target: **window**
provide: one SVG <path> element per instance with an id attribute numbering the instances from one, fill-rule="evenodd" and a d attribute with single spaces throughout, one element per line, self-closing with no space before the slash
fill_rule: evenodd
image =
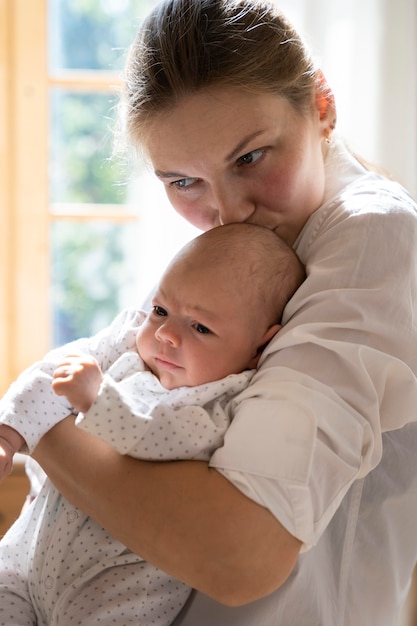
<path id="1" fill-rule="evenodd" d="M 0 214 L 0 286 L 3 296 L 0 305 L 0 339 L 2 347 L 0 362 L 2 393 L 22 369 L 42 356 L 50 347 L 96 331 L 111 320 L 121 308 L 140 304 L 175 250 L 195 233 L 168 206 L 162 188 L 150 172 L 137 170 L 133 178 L 122 161 L 112 157 L 118 87 L 127 49 L 142 18 L 157 0 L 39 0 L 35 3 L 24 0 L 0 0 L 0 201 L 3 208 Z M 157 240 L 148 233 L 158 231 Z"/>
<path id="2" fill-rule="evenodd" d="M 97 0 L 88 3 L 77 0 L 50 0 L 48 4 L 48 45 L 47 49 L 48 69 L 49 143 L 48 152 L 50 230 L 49 234 L 51 266 L 52 343 L 62 344 L 80 336 L 92 334 L 108 323 L 124 305 L 124 295 L 132 292 L 136 265 L 134 239 L 138 237 L 139 217 L 134 205 L 129 206 L 129 188 L 126 170 L 112 157 L 113 135 L 118 97 L 117 90 L 119 74 L 123 67 L 126 49 L 133 38 L 138 24 L 144 12 L 148 12 L 153 1 L 127 0 L 123 2 L 112 0 Z"/>

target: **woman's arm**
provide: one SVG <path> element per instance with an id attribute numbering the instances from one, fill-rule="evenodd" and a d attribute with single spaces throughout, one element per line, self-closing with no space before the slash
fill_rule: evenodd
<path id="1" fill-rule="evenodd" d="M 185 461 L 159 463 L 142 461 L 120 455 L 107 444 L 74 427 L 74 418 L 70 417 L 60 423 L 45 435 L 35 450 L 34 457 L 42 466 L 65 497 L 88 514 L 133 551 L 158 567 L 205 593 L 218 601 L 232 606 L 244 604 L 266 595 L 282 585 L 293 569 L 300 550 L 300 542 L 287 532 L 267 510 L 247 498 L 220 474 L 203 462 Z"/>

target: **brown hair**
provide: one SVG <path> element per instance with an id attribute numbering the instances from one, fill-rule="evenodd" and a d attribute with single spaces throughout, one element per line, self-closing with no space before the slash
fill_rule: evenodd
<path id="1" fill-rule="evenodd" d="M 299 35 L 274 5 L 262 0 L 165 0 L 152 11 L 141 28 L 131 48 L 126 67 L 123 102 L 124 128 L 134 144 L 142 143 L 148 120 L 173 107 L 185 96 L 206 88 L 220 85 L 273 92 L 284 97 L 301 113 L 311 110 L 314 89 L 320 83 L 315 65 Z"/>

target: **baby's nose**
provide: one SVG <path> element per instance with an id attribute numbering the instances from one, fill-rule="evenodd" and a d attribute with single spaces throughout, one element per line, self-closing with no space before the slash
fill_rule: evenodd
<path id="1" fill-rule="evenodd" d="M 180 343 L 180 335 L 178 330 L 172 322 L 166 321 L 156 330 L 155 335 L 159 341 L 168 343 L 176 348 Z"/>

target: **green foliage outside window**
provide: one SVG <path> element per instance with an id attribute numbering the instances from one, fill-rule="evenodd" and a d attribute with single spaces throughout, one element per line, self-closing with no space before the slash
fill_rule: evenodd
<path id="1" fill-rule="evenodd" d="M 108 323 L 121 308 L 121 294 L 127 293 L 134 269 L 129 264 L 130 253 L 126 248 L 126 231 L 132 226 L 98 221 L 71 221 L 61 220 L 56 222 L 51 232 L 53 331 L 52 341 L 54 345 L 92 334 Z M 128 172 L 118 160 L 112 158 L 117 95 L 111 93 L 71 92 L 56 88 L 51 90 L 50 103 L 50 200 L 53 205 L 68 204 L 109 204 L 122 206 L 126 202 Z M 49 0 L 49 66 L 52 74 L 68 69 L 117 71 L 119 75 L 124 64 L 126 51 L 134 36 L 140 22 L 156 2 L 152 0 Z"/>

